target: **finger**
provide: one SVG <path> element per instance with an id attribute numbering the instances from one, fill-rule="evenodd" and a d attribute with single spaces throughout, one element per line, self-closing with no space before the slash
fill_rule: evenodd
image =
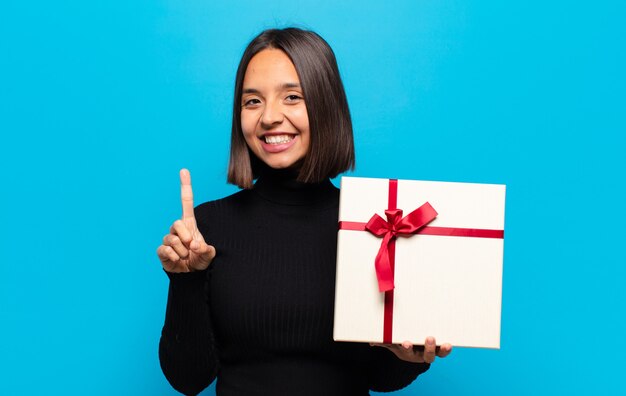
<path id="1" fill-rule="evenodd" d="M 192 189 L 190 172 L 186 169 L 181 169 L 180 173 L 181 191 L 181 198 L 183 214 L 182 219 L 186 220 L 190 219 L 195 220 L 194 215 L 193 194 Z"/>
<path id="2" fill-rule="evenodd" d="M 189 252 L 187 248 L 182 242 L 178 236 L 169 234 L 164 237 L 163 241 L 163 245 L 171 247 L 176 253 L 180 258 L 188 258 Z"/>
<path id="3" fill-rule="evenodd" d="M 435 339 L 432 337 L 427 337 L 426 342 L 424 348 L 424 352 L 423 356 L 425 362 L 430 363 L 434 362 L 436 355 L 436 348 Z"/>
<path id="4" fill-rule="evenodd" d="M 442 344 L 438 351 L 437 354 L 438 357 L 443 358 L 449 355 L 452 351 L 452 345 L 448 343 Z"/>
<path id="5" fill-rule="evenodd" d="M 168 246 L 164 246 L 163 253 L 162 253 L 166 258 L 162 262 L 162 266 L 164 270 L 171 273 L 175 273 L 188 272 L 190 271 L 187 265 L 183 264 L 181 260 L 172 248 Z"/>
<path id="6" fill-rule="evenodd" d="M 164 265 L 168 262 L 172 262 L 173 263 L 177 262 L 180 258 L 176 253 L 170 246 L 162 245 L 157 249 L 157 254 L 159 258 Z"/>
<path id="7" fill-rule="evenodd" d="M 392 350 L 394 349 L 394 345 L 393 344 L 379 343 L 370 343 L 370 346 L 386 348 L 387 349 Z"/>
<path id="8" fill-rule="evenodd" d="M 180 220 L 176 220 L 170 228 L 170 233 L 178 236 L 185 246 L 189 246 L 193 238 L 192 231 L 188 229 L 184 222 Z"/>
<path id="9" fill-rule="evenodd" d="M 180 258 L 173 249 L 169 246 L 161 245 L 157 250 L 157 254 L 161 260 L 162 266 L 164 270 L 170 273 L 174 273 L 189 272 L 189 268 L 180 261 Z"/>

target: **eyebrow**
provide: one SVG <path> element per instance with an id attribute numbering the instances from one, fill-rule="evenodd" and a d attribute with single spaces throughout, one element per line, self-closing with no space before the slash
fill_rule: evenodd
<path id="1" fill-rule="evenodd" d="M 291 83 L 284 83 L 278 88 L 285 89 L 301 88 L 301 87 L 299 83 L 293 83 L 289 82 Z M 245 94 L 251 93 L 256 94 L 260 93 L 260 91 L 254 88 L 246 88 L 244 89 L 243 89 L 242 93 Z"/>

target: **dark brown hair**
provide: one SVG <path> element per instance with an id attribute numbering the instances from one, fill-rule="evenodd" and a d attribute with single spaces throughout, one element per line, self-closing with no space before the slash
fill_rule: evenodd
<path id="1" fill-rule="evenodd" d="M 227 181 L 242 188 L 251 188 L 253 180 L 258 176 L 258 169 L 260 162 L 247 146 L 241 127 L 241 101 L 243 81 L 248 64 L 255 55 L 266 48 L 279 49 L 287 55 L 295 66 L 303 92 L 309 121 L 310 139 L 309 149 L 300 169 L 297 180 L 308 183 L 316 183 L 350 169 L 354 169 L 355 158 L 351 118 L 345 93 L 333 51 L 324 39 L 314 32 L 293 28 L 265 30 L 252 40 L 245 50 L 238 67 L 235 84 L 229 168 Z"/>

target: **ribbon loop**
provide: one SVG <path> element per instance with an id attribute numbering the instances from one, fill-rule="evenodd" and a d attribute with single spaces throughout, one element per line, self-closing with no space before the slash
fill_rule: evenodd
<path id="1" fill-rule="evenodd" d="M 365 229 L 369 231 L 378 237 L 383 237 L 389 230 L 389 223 L 377 214 L 374 214 L 369 221 L 365 226 Z"/>

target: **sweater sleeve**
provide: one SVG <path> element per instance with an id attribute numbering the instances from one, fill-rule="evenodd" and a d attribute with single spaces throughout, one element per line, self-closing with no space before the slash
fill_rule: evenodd
<path id="1" fill-rule="evenodd" d="M 197 272 L 176 274 L 167 272 L 170 281 L 165 320 L 161 336 L 159 348 L 159 357 L 162 370 L 165 376 L 173 388 L 186 395 L 196 395 L 213 382 L 216 377 L 219 364 L 212 330 L 208 299 L 208 293 L 207 270 Z"/>
<path id="2" fill-rule="evenodd" d="M 369 368 L 370 389 L 377 392 L 389 392 L 401 389 L 412 383 L 418 376 L 426 371 L 430 368 L 430 364 L 426 363 L 417 363 L 407 362 L 400 359 L 392 352 L 385 348 L 379 347 L 371 347 L 371 361 Z"/>

